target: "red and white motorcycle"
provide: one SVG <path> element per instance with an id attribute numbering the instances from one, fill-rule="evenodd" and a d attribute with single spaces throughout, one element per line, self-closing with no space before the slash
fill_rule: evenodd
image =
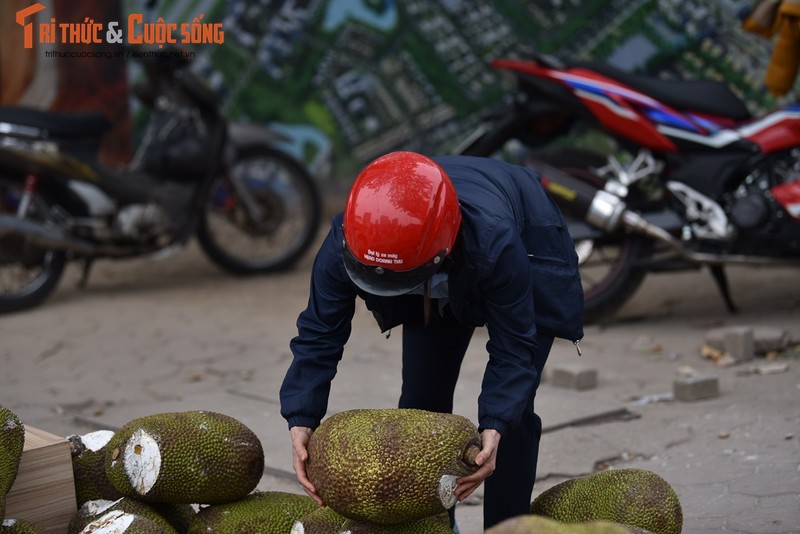
<path id="1" fill-rule="evenodd" d="M 566 63 L 548 56 L 535 55 L 529 59 L 496 59 L 491 65 L 513 75 L 517 89 L 512 105 L 492 118 L 460 147 L 460 154 L 498 156 L 511 139 L 529 149 L 527 163 L 540 169 L 545 185 L 570 219 L 570 229 L 581 263 L 587 322 L 599 321 L 611 315 L 633 295 L 648 272 L 709 267 L 730 310 L 735 311 L 724 270 L 725 265 L 800 265 L 800 105 L 793 105 L 753 118 L 744 103 L 722 82 L 664 80 L 629 73 L 599 62 Z M 573 148 L 576 132 L 602 132 L 611 149 L 602 151 Z"/>

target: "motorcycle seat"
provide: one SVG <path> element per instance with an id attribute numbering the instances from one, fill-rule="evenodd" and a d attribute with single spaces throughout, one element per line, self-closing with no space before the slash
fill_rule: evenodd
<path id="1" fill-rule="evenodd" d="M 736 96 L 726 84 L 709 80 L 666 80 L 630 73 L 601 62 L 582 62 L 571 65 L 572 67 L 589 69 L 627 85 L 679 111 L 703 113 L 731 119 L 737 121 L 743 121 L 751 118 L 751 114 L 741 100 Z"/>
<path id="2" fill-rule="evenodd" d="M 95 111 L 83 112 L 52 112 L 28 107 L 16 106 L 0 106 L 0 123 L 7 123 L 34 128 L 46 131 L 49 136 L 67 138 L 98 137 L 110 128 L 111 123 L 102 112 Z"/>

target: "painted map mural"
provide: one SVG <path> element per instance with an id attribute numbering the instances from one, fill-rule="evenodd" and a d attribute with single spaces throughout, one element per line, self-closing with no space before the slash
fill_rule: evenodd
<path id="1" fill-rule="evenodd" d="M 146 21 L 189 22 L 202 14 L 203 22 L 221 22 L 225 42 L 194 45 L 194 69 L 207 77 L 224 103 L 224 111 L 231 119 L 267 125 L 288 135 L 287 149 L 305 161 L 323 187 L 346 188 L 364 163 L 387 151 L 406 148 L 429 154 L 448 153 L 479 124 L 484 114 L 501 105 L 509 95 L 507 81 L 488 66 L 491 59 L 498 56 L 521 57 L 532 49 L 567 59 L 598 59 L 630 71 L 672 78 L 708 78 L 726 81 L 755 114 L 797 99 L 794 91 L 778 101 L 764 90 L 763 77 L 773 47 L 770 40 L 741 31 L 740 12 L 751 2 L 728 0 L 317 0 L 121 0 L 121 13 L 141 13 Z M 142 111 L 133 103 L 130 108 L 134 140 Z M 83 17 L 87 0 L 65 4 L 74 7 L 74 18 Z M 137 78 L 136 66 L 126 66 L 128 82 Z M 8 54 L 9 45 L 0 43 L 0 58 Z M 6 25 L 13 12 L 0 19 Z M 0 85 L 12 84 L 3 76 Z"/>

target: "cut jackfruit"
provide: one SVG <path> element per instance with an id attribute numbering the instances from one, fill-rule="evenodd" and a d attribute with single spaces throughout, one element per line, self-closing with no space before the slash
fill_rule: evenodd
<path id="1" fill-rule="evenodd" d="M 81 530 L 79 534 L 172 534 L 174 531 L 165 530 L 163 526 L 145 517 L 130 513 L 128 513 L 118 510 L 110 511 L 88 524 Z"/>
<path id="2" fill-rule="evenodd" d="M 6 519 L 0 522 L 0 534 L 45 534 L 45 530 L 28 521 L 20 519 Z"/>
<path id="3" fill-rule="evenodd" d="M 263 474 L 264 456 L 260 440 L 247 426 L 230 416 L 208 411 L 190 411 L 157 414 L 134 419 L 119 429 L 108 443 L 105 464 L 106 475 L 114 487 L 123 495 L 151 502 L 210 504 L 229 502 L 243 498 L 255 488 Z"/>
<path id="4" fill-rule="evenodd" d="M 71 435 L 66 437 L 71 447 L 73 473 L 77 503 L 78 507 L 89 501 L 102 499 L 109 500 L 115 500 L 123 496 L 108 480 L 105 470 L 105 454 L 107 450 L 106 446 L 115 433 L 109 430 L 100 430 L 82 435 Z"/>
<path id="5" fill-rule="evenodd" d="M 123 497 L 114 501 L 104 500 L 93 500 L 83 503 L 71 519 L 67 529 L 67 534 L 77 534 L 83 532 L 87 526 L 112 512 L 119 512 L 145 518 L 157 524 L 165 534 L 177 534 L 177 532 L 167 520 L 149 504 L 135 499 Z M 108 516 L 113 518 L 117 516 Z"/>
<path id="6" fill-rule="evenodd" d="M 454 488 L 456 479 L 476 471 L 475 457 L 480 450 L 480 436 L 474 424 L 463 416 L 410 409 L 362 409 L 338 413 L 325 420 L 314 432 L 309 440 L 307 469 L 308 477 L 327 506 L 348 519 L 383 525 L 406 523 L 443 512 L 455 504 Z"/>

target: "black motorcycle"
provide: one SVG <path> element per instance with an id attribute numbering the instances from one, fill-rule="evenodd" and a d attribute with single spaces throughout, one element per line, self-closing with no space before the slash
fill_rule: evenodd
<path id="1" fill-rule="evenodd" d="M 0 312 L 11 312 L 39 305 L 55 290 L 68 260 L 84 261 L 81 285 L 85 285 L 93 260 L 100 258 L 124 258 L 147 255 L 183 246 L 195 235 L 207 256 L 225 270 L 237 274 L 266 273 L 290 268 L 304 255 L 316 236 L 321 219 L 321 201 L 317 185 L 303 165 L 278 147 L 279 134 L 253 125 L 229 123 L 223 116 L 216 94 L 204 79 L 192 71 L 184 54 L 141 58 L 145 81 L 135 84 L 133 93 L 151 110 L 148 126 L 131 164 L 123 172 L 99 163 L 97 156 L 100 140 L 111 124 L 100 112 L 63 114 L 18 107 L 0 107 Z"/>

